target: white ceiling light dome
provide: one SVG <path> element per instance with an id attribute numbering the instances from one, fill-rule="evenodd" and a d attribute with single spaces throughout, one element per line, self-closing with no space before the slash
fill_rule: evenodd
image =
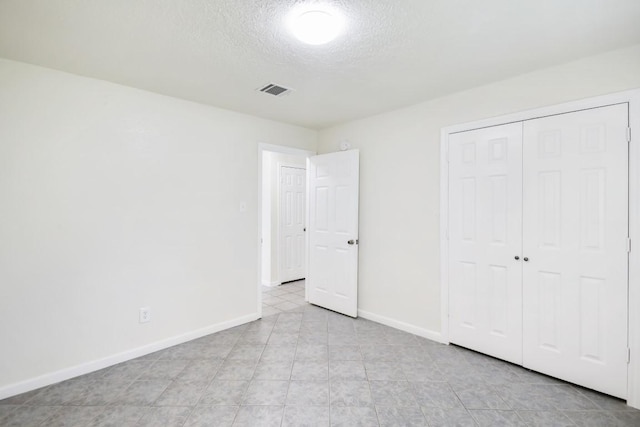
<path id="1" fill-rule="evenodd" d="M 288 19 L 288 25 L 290 30 L 296 38 L 307 44 L 316 45 L 320 45 L 325 44 L 333 40 L 341 34 L 344 28 L 344 19 L 341 13 L 334 8 L 327 5 L 319 4 L 309 4 L 311 5 L 302 6 L 295 8 L 290 12 Z"/>

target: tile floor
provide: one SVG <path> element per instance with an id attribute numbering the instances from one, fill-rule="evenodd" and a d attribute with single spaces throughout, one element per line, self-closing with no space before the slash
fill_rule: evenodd
<path id="1" fill-rule="evenodd" d="M 263 306 L 263 317 L 287 311 L 293 310 L 306 305 L 304 298 L 305 292 L 304 288 L 305 284 L 305 280 L 301 280 L 274 287 L 262 286 Z"/>
<path id="2" fill-rule="evenodd" d="M 258 321 L 215 334 L 71 380 L 0 401 L 0 426 L 321 426 L 640 426 L 640 411 L 629 408 L 622 401 L 589 391 L 459 347 L 442 345 L 362 319 L 351 319 L 283 296 L 290 294 L 299 296 L 301 283 L 281 286 L 266 293 L 297 305 L 287 311 L 283 302 L 270 306 L 279 311 Z"/>

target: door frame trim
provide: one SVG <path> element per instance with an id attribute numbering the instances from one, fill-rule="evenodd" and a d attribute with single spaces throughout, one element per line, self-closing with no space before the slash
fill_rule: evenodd
<path id="1" fill-rule="evenodd" d="M 257 295 L 256 299 L 257 301 L 256 310 L 258 318 L 262 318 L 262 245 L 261 241 L 262 237 L 263 229 L 262 219 L 263 215 L 263 203 L 262 196 L 263 180 L 262 178 L 263 172 L 262 168 L 264 152 L 272 152 L 281 154 L 296 155 L 307 158 L 311 156 L 316 155 L 316 151 L 307 150 L 298 148 L 277 145 L 265 143 L 258 143 L 258 203 L 258 228 L 256 244 L 257 250 L 257 272 L 256 281 L 257 285 L 256 290 Z"/>
<path id="2" fill-rule="evenodd" d="M 448 192 L 449 188 L 448 147 L 449 135 L 455 133 L 516 122 L 525 121 L 559 114 L 623 103 L 629 103 L 629 122 L 632 138 L 629 148 L 629 236 L 632 242 L 632 249 L 629 254 L 628 287 L 628 345 L 631 350 L 631 355 L 628 367 L 628 380 L 627 405 L 640 409 L 640 309 L 631 309 L 640 306 L 640 89 L 627 91 L 518 112 L 501 116 L 441 128 L 440 150 L 440 263 L 441 322 L 442 342 L 449 344 L 449 276 L 448 271 L 449 255 L 448 232 Z"/>

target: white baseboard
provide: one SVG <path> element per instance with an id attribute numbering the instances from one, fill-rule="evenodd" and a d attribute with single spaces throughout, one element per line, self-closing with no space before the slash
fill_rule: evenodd
<path id="1" fill-rule="evenodd" d="M 277 281 L 271 282 L 266 281 L 262 281 L 262 285 L 264 286 L 273 287 L 279 286 L 281 283 Z"/>
<path id="2" fill-rule="evenodd" d="M 72 378 L 92 372 L 126 361 L 133 359 L 176 345 L 253 321 L 259 318 L 257 313 L 244 316 L 209 326 L 152 343 L 103 358 L 49 373 L 17 383 L 0 387 L 0 400 Z"/>
<path id="3" fill-rule="evenodd" d="M 358 315 L 363 318 L 369 320 L 391 327 L 425 338 L 441 343 L 447 344 L 443 338 L 442 333 L 418 327 L 414 325 L 393 319 L 366 311 L 358 309 Z"/>

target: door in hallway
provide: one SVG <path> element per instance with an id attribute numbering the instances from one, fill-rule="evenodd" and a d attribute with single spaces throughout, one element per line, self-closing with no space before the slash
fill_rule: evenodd
<path id="1" fill-rule="evenodd" d="M 280 262 L 279 281 L 284 282 L 302 279 L 305 277 L 305 200 L 306 186 L 305 182 L 306 174 L 306 169 L 282 166 L 280 170 L 280 229 L 279 256 Z"/>

